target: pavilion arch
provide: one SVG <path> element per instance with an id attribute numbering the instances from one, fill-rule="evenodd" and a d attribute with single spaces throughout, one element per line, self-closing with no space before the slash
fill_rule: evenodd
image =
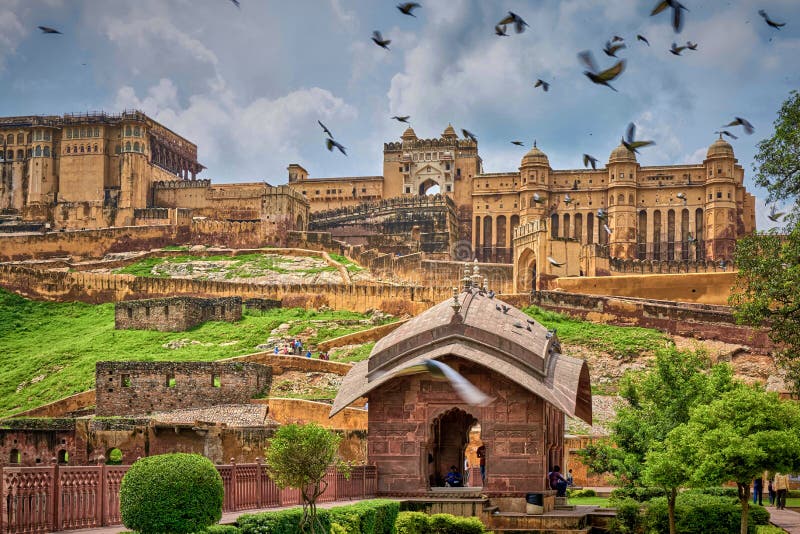
<path id="1" fill-rule="evenodd" d="M 452 407 L 441 411 L 430 423 L 429 439 L 427 445 L 423 451 L 423 460 L 427 465 L 428 482 L 431 487 L 444 486 L 444 477 L 449 470 L 450 466 L 455 466 L 463 478 L 464 454 L 469 441 L 469 434 L 472 427 L 478 423 L 478 418 L 460 407 Z"/>
<path id="2" fill-rule="evenodd" d="M 537 260 L 535 253 L 531 248 L 524 248 L 517 261 L 518 272 L 517 283 L 517 292 L 522 293 L 527 293 L 536 288 Z"/>
<path id="3" fill-rule="evenodd" d="M 427 178 L 419 184 L 418 191 L 419 196 L 433 195 L 441 192 L 441 186 L 438 181 L 431 178 Z M 430 191 L 435 188 L 438 188 L 434 191 Z"/>

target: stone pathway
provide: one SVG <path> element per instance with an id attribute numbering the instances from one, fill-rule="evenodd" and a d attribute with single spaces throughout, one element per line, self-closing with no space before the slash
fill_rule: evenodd
<path id="1" fill-rule="evenodd" d="M 265 512 L 271 512 L 298 507 L 296 505 L 283 507 L 275 507 L 263 509 L 223 513 L 220 524 L 233 524 L 240 515 Z M 116 525 L 116 526 L 88 529 L 61 531 L 59 532 L 68 532 L 71 534 L 117 534 L 123 532 L 130 532 L 122 525 Z M 354 500 L 352 501 L 340 501 L 320 503 L 317 507 L 321 509 L 354 504 L 362 500 Z"/>
<path id="2" fill-rule="evenodd" d="M 790 534 L 800 534 L 800 513 L 789 510 L 779 510 L 772 507 L 766 507 L 770 514 L 770 523 L 785 530 Z"/>

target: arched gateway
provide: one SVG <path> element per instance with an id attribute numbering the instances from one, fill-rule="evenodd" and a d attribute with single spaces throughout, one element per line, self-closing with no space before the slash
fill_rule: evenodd
<path id="1" fill-rule="evenodd" d="M 585 361 L 561 355 L 557 336 L 478 286 L 481 277 L 465 277 L 465 288 L 451 299 L 438 304 L 390 333 L 376 344 L 368 360 L 356 364 L 344 379 L 331 411 L 332 416 L 362 396 L 368 398 L 368 460 L 377 466 L 379 495 L 427 496 L 452 464 L 463 469 L 463 455 L 470 428 L 479 423 L 481 443 L 485 446 L 486 478 L 482 493 L 490 497 L 520 498 L 529 492 L 547 492 L 546 472 L 555 464 L 562 464 L 565 413 L 591 423 L 592 411 L 589 371 Z M 431 358 L 447 363 L 494 400 L 486 407 L 470 406 L 463 401 L 447 381 L 440 381 L 428 374 L 406 375 L 398 373 L 403 367 Z"/>

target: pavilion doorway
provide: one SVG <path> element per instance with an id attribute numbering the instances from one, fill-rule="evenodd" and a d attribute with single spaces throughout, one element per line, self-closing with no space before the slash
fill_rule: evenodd
<path id="1" fill-rule="evenodd" d="M 466 450 L 470 440 L 470 429 L 479 422 L 474 416 L 458 408 L 452 408 L 435 418 L 431 424 L 429 441 L 427 449 L 428 482 L 430 487 L 445 487 L 445 477 L 453 465 L 461 476 L 462 482 L 465 478 L 464 463 Z"/>

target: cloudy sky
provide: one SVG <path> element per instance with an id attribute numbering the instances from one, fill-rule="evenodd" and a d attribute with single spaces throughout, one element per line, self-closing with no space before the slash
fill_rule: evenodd
<path id="1" fill-rule="evenodd" d="M 219 182 L 266 180 L 274 184 L 285 183 L 288 163 L 302 163 L 314 177 L 382 174 L 382 142 L 398 139 L 405 126 L 389 119 L 393 115 L 409 115 L 419 137 L 438 137 L 448 122 L 476 133 L 486 173 L 515 170 L 526 149 L 511 146 L 510 140 L 538 141 L 554 168 L 578 168 L 584 151 L 605 161 L 629 122 L 637 123 L 640 138 L 655 140 L 656 146 L 642 149 L 641 164 L 700 163 L 719 126 L 739 115 L 753 122 L 756 132 L 731 142 L 745 170 L 748 188 L 763 201 L 764 193 L 752 187 L 752 159 L 757 141 L 770 135 L 777 111 L 792 89 L 800 89 L 800 2 L 796 0 L 682 0 L 688 9 L 682 33 L 673 33 L 667 12 L 649 17 L 656 0 L 421 0 L 416 19 L 401 14 L 390 0 L 241 0 L 241 9 L 228 0 L 0 0 L 0 114 L 4 116 L 138 108 L 198 145 L 200 161 L 209 168 L 200 176 Z M 602 69 L 613 64 L 601 49 L 612 35 L 623 35 L 629 48 L 617 54 L 627 59 L 627 70 L 613 83 L 619 93 L 589 82 L 575 56 L 581 50 L 592 50 Z M 510 10 L 519 14 L 531 25 L 526 32 L 497 38 L 492 27 Z M 326 151 L 317 119 L 324 121 L 348 151 L 348 157 Z M 667 51 L 672 42 L 699 42 L 698 50 L 675 57 Z M 389 51 L 376 47 L 369 38 L 376 28 L 392 41 Z M 770 28 L 758 14 L 759 8 L 786 25 L 781 31 Z M 552 82 L 548 94 L 532 86 L 537 77 Z M 64 35 L 42 35 L 38 25 L 57 27 Z M 768 226 L 763 208 L 757 216 L 760 229 Z M 648 37 L 650 48 L 634 39 L 637 33 Z"/>

